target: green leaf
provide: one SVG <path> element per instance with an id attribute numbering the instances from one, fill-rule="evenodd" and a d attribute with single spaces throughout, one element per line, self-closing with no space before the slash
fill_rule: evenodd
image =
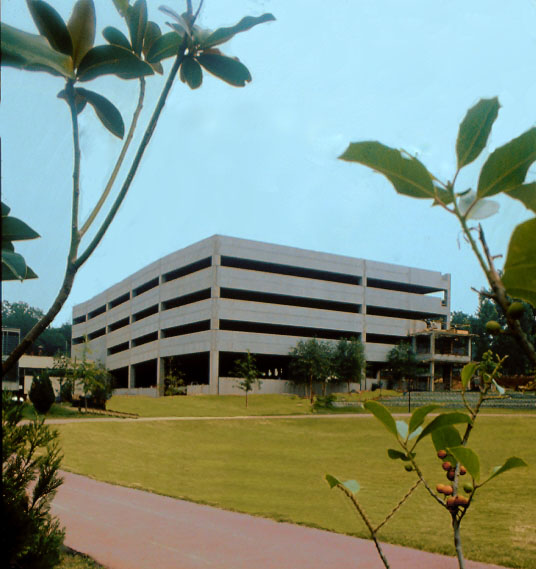
<path id="1" fill-rule="evenodd" d="M 147 6 L 145 0 L 138 0 L 128 9 L 127 18 L 127 22 L 130 34 L 132 46 L 137 55 L 141 55 L 147 23 Z"/>
<path id="2" fill-rule="evenodd" d="M 236 59 L 214 53 L 200 55 L 196 59 L 207 71 L 231 85 L 241 87 L 252 79 L 249 71 L 246 66 Z"/>
<path id="3" fill-rule="evenodd" d="M 388 409 L 381 404 L 377 402 L 373 401 L 368 401 L 364 403 L 364 407 L 374 415 L 377 419 L 381 421 L 384 425 L 393 435 L 397 436 L 397 429 L 395 421 Z"/>
<path id="4" fill-rule="evenodd" d="M 113 134 L 119 138 L 122 139 L 124 135 L 124 123 L 121 115 L 119 111 L 108 99 L 97 93 L 81 88 L 76 88 L 75 91 L 86 99 L 88 103 L 92 106 L 104 126 Z"/>
<path id="5" fill-rule="evenodd" d="M 536 159 L 536 126 L 498 149 L 490 155 L 482 168 L 478 183 L 478 197 L 484 197 L 514 189 L 523 184 L 529 168 Z"/>
<path id="6" fill-rule="evenodd" d="M 402 452 L 391 448 L 386 451 L 390 459 L 397 460 L 407 461 L 409 460 L 405 453 Z"/>
<path id="7" fill-rule="evenodd" d="M 23 221 L 17 218 L 9 216 L 2 219 L 2 240 L 6 240 L 13 241 L 34 239 L 41 236 Z"/>
<path id="8" fill-rule="evenodd" d="M 417 442 L 419 441 L 436 430 L 450 425 L 464 423 L 470 423 L 471 421 L 470 417 L 466 414 L 458 412 L 453 412 L 451 413 L 447 413 L 440 415 L 435 418 L 425 427 L 420 435 L 417 440 Z"/>
<path id="9" fill-rule="evenodd" d="M 468 111 L 460 126 L 456 146 L 457 160 L 459 169 L 472 162 L 478 157 L 486 145 L 493 124 L 497 117 L 500 106 L 498 99 L 496 97 L 492 99 L 482 99 Z"/>
<path id="10" fill-rule="evenodd" d="M 487 482 L 493 478 L 505 472 L 514 468 L 522 467 L 526 467 L 528 466 L 523 459 L 516 457 L 509 457 L 502 466 L 494 467 L 489 478 L 485 481 Z"/>
<path id="11" fill-rule="evenodd" d="M 162 36 L 160 28 L 156 23 L 152 21 L 148 21 L 143 42 L 143 52 L 146 57 L 155 41 Z"/>
<path id="12" fill-rule="evenodd" d="M 355 480 L 348 480 L 342 483 L 343 488 L 344 487 L 354 495 L 358 493 L 360 489 L 360 487 L 359 483 Z"/>
<path id="13" fill-rule="evenodd" d="M 505 394 L 505 389 L 497 383 L 495 379 L 492 379 L 492 382 L 495 387 L 501 396 Z"/>
<path id="14" fill-rule="evenodd" d="M 107 40 L 110 44 L 118 46 L 131 51 L 132 48 L 128 39 L 120 30 L 112 26 L 107 26 L 102 32 L 103 37 Z"/>
<path id="15" fill-rule="evenodd" d="M 253 17 L 249 16 L 245 17 L 233 26 L 225 28 L 219 28 L 209 35 L 203 44 L 203 48 L 207 48 L 216 46 L 226 42 L 238 33 L 246 31 L 259 24 L 270 21 L 275 21 L 275 17 L 271 13 L 266 13 L 258 17 Z"/>
<path id="16" fill-rule="evenodd" d="M 430 404 L 422 407 L 417 408 L 413 413 L 410 419 L 409 426 L 409 432 L 412 433 L 419 427 L 420 427 L 429 413 L 441 407 L 440 405 L 434 404 Z"/>
<path id="17" fill-rule="evenodd" d="M 520 224 L 515 228 L 510 240 L 502 279 L 507 292 L 511 297 L 524 300 L 536 307 L 536 218 L 533 218 Z"/>
<path id="18" fill-rule="evenodd" d="M 422 426 L 419 426 L 415 431 L 411 432 L 407 440 L 409 441 L 419 436 L 423 430 Z"/>
<path id="19" fill-rule="evenodd" d="M 406 440 L 409 434 L 408 424 L 405 421 L 401 420 L 397 420 L 395 424 L 396 424 L 397 431 L 400 436 L 403 440 Z"/>
<path id="20" fill-rule="evenodd" d="M 75 90 L 75 101 L 76 111 L 79 115 L 84 109 L 87 103 L 87 99 Z M 68 98 L 67 91 L 64 89 L 58 93 L 57 97 L 63 99 L 68 102 Z"/>
<path id="21" fill-rule="evenodd" d="M 10 209 L 8 205 L 3 202 L 1 202 L 1 216 L 4 217 L 8 215 L 11 210 L 11 207 Z"/>
<path id="22" fill-rule="evenodd" d="M 37 278 L 37 275 L 27 265 L 22 255 L 6 249 L 2 248 L 1 256 L 2 258 L 2 281 L 23 280 L 33 278 Z"/>
<path id="23" fill-rule="evenodd" d="M 522 202 L 526 208 L 536 213 L 536 182 L 531 182 L 533 183 L 528 183 L 507 191 L 506 194 L 511 197 Z"/>
<path id="24" fill-rule="evenodd" d="M 30 71 L 42 71 L 58 76 L 73 77 L 72 64 L 71 58 L 52 49 L 44 37 L 19 30 L 1 22 L 0 27 L 1 53 L 1 64 Z"/>
<path id="25" fill-rule="evenodd" d="M 121 16 L 121 17 L 126 18 L 129 6 L 129 0 L 113 0 L 113 2 L 117 10 Z"/>
<path id="26" fill-rule="evenodd" d="M 462 443 L 461 435 L 455 427 L 451 426 L 447 426 L 440 429 L 436 430 L 432 433 L 432 440 L 436 451 L 445 450 L 450 447 L 456 447 L 461 445 Z"/>
<path id="27" fill-rule="evenodd" d="M 447 450 L 456 460 L 458 462 L 464 466 L 474 480 L 478 482 L 480 475 L 480 464 L 479 459 L 475 452 L 470 449 L 463 446 L 459 446 L 455 447 L 449 447 Z"/>
<path id="28" fill-rule="evenodd" d="M 115 45 L 102 45 L 91 49 L 86 55 L 80 64 L 78 71 L 78 79 L 81 81 L 88 81 L 107 74 L 112 74 L 124 79 L 136 79 L 143 76 L 153 74 L 153 70 L 149 64 L 143 61 L 130 51 L 119 47 Z"/>
<path id="29" fill-rule="evenodd" d="M 350 144 L 347 149 L 339 158 L 346 161 L 357 162 L 369 167 L 386 176 L 393 185 L 398 193 L 417 198 L 435 198 L 435 191 L 431 176 L 422 163 L 414 157 L 407 157 L 398 150 L 393 149 L 375 141 L 364 141 Z"/>
<path id="30" fill-rule="evenodd" d="M 163 59 L 176 56 L 183 41 L 183 37 L 175 32 L 169 32 L 156 39 L 146 56 L 146 60 L 150 63 L 155 63 L 159 62 Z"/>
<path id="31" fill-rule="evenodd" d="M 202 82 L 202 71 L 200 66 L 197 62 L 193 57 L 186 57 L 183 61 L 180 68 L 180 80 L 188 84 L 191 89 L 195 89 L 201 86 Z"/>
<path id="32" fill-rule="evenodd" d="M 71 37 L 64 20 L 54 8 L 45 2 L 40 0 L 29 0 L 28 5 L 32 17 L 39 31 L 48 41 L 53 49 L 72 57 L 73 47 Z"/>
<path id="33" fill-rule="evenodd" d="M 467 363 L 462 369 L 461 373 L 461 377 L 462 389 L 466 390 L 469 382 L 472 378 L 478 368 L 479 363 Z"/>
<path id="34" fill-rule="evenodd" d="M 76 69 L 86 54 L 92 47 L 94 43 L 95 37 L 96 15 L 93 0 L 78 0 L 75 4 L 67 26 L 73 43 L 73 54 L 74 68 Z"/>
<path id="35" fill-rule="evenodd" d="M 333 488 L 342 483 L 335 477 L 331 475 L 327 474 L 325 477 L 331 489 L 332 488 Z"/>

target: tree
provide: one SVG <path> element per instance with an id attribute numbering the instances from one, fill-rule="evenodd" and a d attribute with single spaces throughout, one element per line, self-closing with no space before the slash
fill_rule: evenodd
<path id="1" fill-rule="evenodd" d="M 409 383 L 410 381 L 414 379 L 418 369 L 418 362 L 415 353 L 410 345 L 406 342 L 401 342 L 400 344 L 391 349 L 388 355 L 388 368 L 392 375 L 394 381 L 399 382 L 405 380 Z"/>
<path id="2" fill-rule="evenodd" d="M 21 425 L 23 407 L 18 402 L 11 402 L 9 393 L 3 393 L 2 406 L 2 499 L 3 519 L 1 557 L 3 567 L 10 569 L 50 569 L 57 566 L 60 558 L 60 548 L 63 542 L 64 532 L 60 529 L 58 520 L 50 516 L 50 503 L 62 481 L 58 473 L 62 457 L 58 447 L 58 434 L 44 424 L 44 418 L 34 418 L 28 425 Z"/>
<path id="3" fill-rule="evenodd" d="M 259 387 L 263 384 L 259 377 L 259 372 L 256 366 L 255 358 L 248 350 L 245 356 L 235 361 L 235 368 L 232 374 L 242 380 L 237 384 L 239 388 L 245 392 L 245 406 L 248 407 L 248 392 L 252 390 L 255 385 Z"/>
<path id="4" fill-rule="evenodd" d="M 32 384 L 29 393 L 29 397 L 37 412 L 44 415 L 49 411 L 55 400 L 55 396 L 51 382 L 49 373 L 47 370 L 43 370 L 39 375 L 33 378 Z"/>
<path id="5" fill-rule="evenodd" d="M 290 350 L 289 354 L 291 361 L 289 369 L 291 380 L 297 383 L 304 383 L 309 385 L 309 397 L 312 404 L 314 395 L 313 383 L 318 381 L 322 382 L 324 391 L 326 379 L 331 375 L 332 364 L 331 353 L 331 346 L 314 338 L 306 341 L 300 340 L 296 346 Z"/>
<path id="6" fill-rule="evenodd" d="M 259 24 L 276 19 L 270 14 L 244 18 L 234 26 L 221 28 L 214 31 L 201 29 L 196 22 L 203 0 L 194 14 L 191 0 L 186 1 L 187 11 L 181 15 L 166 7 L 160 7 L 170 22 L 171 31 L 164 35 L 156 22 L 149 20 L 146 0 L 136 0 L 131 6 L 129 0 L 114 0 L 114 4 L 125 23 L 128 36 L 115 27 L 108 26 L 102 31 L 107 44 L 95 46 L 96 14 L 93 0 L 78 0 L 67 23 L 53 7 L 41 0 L 28 0 L 28 8 L 40 35 L 30 34 L 1 22 L 2 45 L 1 64 L 24 70 L 45 72 L 64 80 L 64 87 L 57 95 L 66 102 L 71 119 L 73 139 L 73 178 L 69 249 L 63 282 L 55 300 L 49 310 L 33 327 L 2 365 L 4 375 L 36 339 L 51 323 L 69 296 L 77 273 L 101 241 L 123 201 L 135 177 L 142 158 L 151 139 L 177 75 L 192 89 L 200 88 L 204 70 L 233 86 L 242 87 L 252 80 L 249 71 L 238 59 L 222 54 L 219 47 L 238 33 L 246 31 Z M 108 182 L 99 195 L 96 205 L 83 223 L 79 220 L 81 150 L 80 143 L 79 114 L 91 106 L 102 125 L 118 138 L 124 140 Z M 113 103 L 100 94 L 79 85 L 109 74 L 123 80 L 136 80 L 139 84 L 138 103 L 127 132 L 121 113 Z M 129 168 L 123 163 L 135 134 L 145 97 L 146 78 L 163 73 L 162 60 L 175 58 Z M 14 278 L 34 278 L 36 273 L 27 268 L 23 257 L 14 252 L 13 241 L 38 237 L 36 232 L 26 225 L 21 234 L 9 235 L 3 229 L 2 252 L 2 266 L 11 270 Z M 114 185 L 121 186 L 111 205 L 110 196 Z M 123 184 L 115 184 L 120 171 L 126 172 Z M 9 207 L 2 203 L 2 218 L 9 215 Z M 104 204 L 108 204 L 108 214 L 99 216 Z"/>
<path id="7" fill-rule="evenodd" d="M 20 329 L 22 337 L 26 336 L 31 329 L 44 315 L 43 311 L 39 308 L 33 307 L 24 302 L 15 302 L 11 303 L 4 300 L 2 303 L 2 320 L 3 326 Z M 58 327 L 49 326 L 41 335 L 38 342 L 31 344 L 26 352 L 42 353 L 43 355 L 54 356 L 59 352 L 68 354 L 70 353 L 71 333 L 71 324 L 65 322 L 62 326 Z"/>
<path id="8" fill-rule="evenodd" d="M 339 340 L 333 352 L 333 362 L 334 371 L 339 380 L 347 382 L 348 388 L 348 392 L 350 392 L 350 383 L 359 381 L 360 386 L 366 365 L 364 348 L 360 340 L 354 338 L 351 340 L 343 339 Z"/>
<path id="9" fill-rule="evenodd" d="M 399 193 L 414 198 L 431 200 L 432 205 L 441 207 L 459 221 L 462 231 L 485 275 L 490 287 L 490 292 L 480 291 L 482 295 L 494 301 L 504 317 L 509 330 L 531 363 L 532 368 L 536 368 L 536 350 L 523 328 L 516 313 L 510 309 L 515 299 L 521 299 L 536 307 L 536 270 L 534 266 L 536 255 L 536 216 L 520 224 L 512 232 L 502 275 L 495 267 L 495 256 L 490 252 L 482 226 L 471 226 L 472 220 L 481 220 L 493 215 L 499 210 L 499 204 L 488 198 L 501 193 L 522 202 L 529 211 L 536 212 L 536 182 L 526 180 L 530 167 L 536 160 L 536 126 L 504 145 L 495 149 L 485 161 L 475 185 L 476 190 L 456 187 L 456 182 L 462 169 L 474 161 L 486 146 L 492 127 L 498 115 L 500 105 L 497 98 L 482 99 L 468 111 L 459 128 L 456 144 L 457 167 L 451 180 L 444 182 L 430 172 L 418 159 L 407 152 L 391 148 L 375 141 L 351 143 L 339 159 L 362 164 L 384 175 Z"/>

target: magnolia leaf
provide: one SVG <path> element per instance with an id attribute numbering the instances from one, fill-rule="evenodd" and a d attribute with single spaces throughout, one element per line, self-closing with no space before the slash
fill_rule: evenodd
<path id="1" fill-rule="evenodd" d="M 87 103 L 87 99 L 75 90 L 75 101 L 76 113 L 79 114 L 83 111 Z M 67 91 L 64 89 L 58 93 L 57 97 L 66 101 L 69 102 Z"/>
<path id="2" fill-rule="evenodd" d="M 505 389 L 497 383 L 495 379 L 492 379 L 492 382 L 495 387 L 501 396 L 505 394 Z"/>
<path id="3" fill-rule="evenodd" d="M 523 459 L 516 457 L 509 457 L 502 466 L 494 467 L 490 475 L 486 481 L 487 482 L 493 478 L 505 472 L 514 468 L 522 467 L 526 467 L 528 466 Z"/>
<path id="4" fill-rule="evenodd" d="M 125 129 L 122 117 L 119 111 L 108 99 L 97 93 L 81 88 L 76 88 L 75 92 L 79 94 L 86 99 L 89 104 L 93 107 L 98 117 L 106 128 L 113 134 L 119 138 L 123 138 Z"/>
<path id="5" fill-rule="evenodd" d="M 474 375 L 478 367 L 479 363 L 468 363 L 462 368 L 461 375 L 461 381 L 463 390 L 466 390 L 469 382 Z"/>
<path id="6" fill-rule="evenodd" d="M 246 66 L 236 59 L 213 53 L 200 55 L 196 59 L 207 71 L 231 85 L 241 87 L 252 80 L 250 73 Z"/>
<path id="7" fill-rule="evenodd" d="M 162 35 L 154 41 L 146 56 L 146 60 L 150 63 L 156 63 L 166 58 L 176 56 L 182 43 L 184 38 L 180 35 L 174 32 L 169 32 Z"/>
<path id="8" fill-rule="evenodd" d="M 364 403 L 364 407 L 374 415 L 377 419 L 381 421 L 384 425 L 393 435 L 397 436 L 397 427 L 394 419 L 388 409 L 381 404 L 377 402 L 373 401 L 368 401 Z"/>
<path id="9" fill-rule="evenodd" d="M 515 228 L 510 240 L 502 280 L 508 294 L 513 298 L 525 300 L 533 306 L 536 306 L 536 218 L 533 218 L 520 224 Z"/>
<path id="10" fill-rule="evenodd" d="M 331 489 L 332 488 L 333 488 L 342 483 L 335 477 L 331 475 L 327 474 L 325 477 Z"/>
<path id="11" fill-rule="evenodd" d="M 397 460 L 408 461 L 409 459 L 406 454 L 402 452 L 391 448 L 386 451 L 390 459 Z"/>
<path id="12" fill-rule="evenodd" d="M 448 447 L 447 450 L 456 460 L 458 462 L 463 465 L 475 481 L 478 481 L 480 476 L 480 464 L 479 459 L 475 452 L 464 446 Z"/>
<path id="13" fill-rule="evenodd" d="M 120 15 L 124 18 L 126 18 L 129 6 L 129 0 L 113 0 L 113 2 L 116 8 Z"/>
<path id="14" fill-rule="evenodd" d="M 146 27 L 145 34 L 143 42 L 143 52 L 146 57 L 155 41 L 162 36 L 160 28 L 156 23 L 152 21 L 148 21 Z"/>
<path id="15" fill-rule="evenodd" d="M 9 216 L 7 217 L 3 217 L 2 222 L 2 240 L 14 241 L 35 239 L 41 236 L 23 221 L 14 217 Z"/>
<path id="16" fill-rule="evenodd" d="M 226 42 L 238 33 L 246 31 L 259 24 L 270 21 L 275 21 L 275 17 L 270 13 L 266 13 L 258 17 L 253 17 L 249 16 L 245 17 L 233 26 L 225 28 L 220 28 L 216 30 L 208 36 L 203 44 L 203 48 L 212 47 Z"/>
<path id="17" fill-rule="evenodd" d="M 76 69 L 86 54 L 93 46 L 95 38 L 96 15 L 93 0 L 78 0 L 75 4 L 67 26 L 73 43 L 73 54 L 74 68 Z"/>
<path id="18" fill-rule="evenodd" d="M 459 199 L 459 207 L 460 213 L 468 219 L 475 219 L 477 220 L 484 219 L 493 215 L 498 211 L 500 207 L 498 203 L 493 200 L 485 199 L 479 199 L 477 202 L 477 197 L 474 191 L 469 192 Z"/>
<path id="19" fill-rule="evenodd" d="M 32 17 L 39 31 L 48 41 L 53 49 L 69 56 L 73 55 L 73 46 L 70 34 L 64 21 L 58 12 L 50 5 L 40 0 L 29 0 L 28 7 Z"/>
<path id="20" fill-rule="evenodd" d="M 409 441 L 420 435 L 423 430 L 423 428 L 424 427 L 420 426 L 411 433 L 410 434 L 407 440 Z"/>
<path id="21" fill-rule="evenodd" d="M 446 413 L 438 416 L 434 419 L 423 429 L 422 433 L 418 436 L 417 442 L 428 435 L 432 433 L 436 430 L 448 426 L 456 424 L 465 423 L 470 423 L 471 421 L 470 417 L 466 414 L 458 412 L 453 412 L 451 413 Z"/>
<path id="22" fill-rule="evenodd" d="M 452 194 L 448 191 L 435 185 L 434 184 L 435 193 L 435 197 L 434 201 L 433 206 L 438 205 L 441 203 L 444 205 L 447 205 L 453 202 L 453 198 Z"/>
<path id="23" fill-rule="evenodd" d="M 460 126 L 456 146 L 457 160 L 459 169 L 472 162 L 478 157 L 486 145 L 493 124 L 497 117 L 500 106 L 497 97 L 490 99 L 482 99 L 468 111 Z"/>
<path id="24" fill-rule="evenodd" d="M 460 446 L 462 443 L 461 435 L 455 427 L 451 426 L 447 426 L 440 429 L 435 430 L 432 434 L 432 440 L 436 451 L 445 450 L 450 447 Z"/>
<path id="25" fill-rule="evenodd" d="M 405 421 L 401 420 L 397 420 L 395 424 L 396 424 L 397 431 L 400 436 L 403 440 L 406 440 L 409 434 L 409 430 L 408 425 Z"/>
<path id="26" fill-rule="evenodd" d="M 102 45 L 91 49 L 86 55 L 80 64 L 77 74 L 79 81 L 88 81 L 100 76 L 108 74 L 112 74 L 124 79 L 136 79 L 143 76 L 153 74 L 153 70 L 149 64 L 143 61 L 130 51 L 114 45 Z"/>
<path id="27" fill-rule="evenodd" d="M 183 61 L 180 68 L 180 80 L 188 84 L 191 89 L 195 89 L 201 86 L 202 82 L 202 71 L 200 66 L 197 62 L 193 57 L 186 57 Z"/>
<path id="28" fill-rule="evenodd" d="M 490 155 L 482 168 L 478 183 L 478 197 L 484 197 L 514 189 L 523 184 L 529 168 L 536 159 L 536 126 L 496 150 Z"/>
<path id="29" fill-rule="evenodd" d="M 359 483 L 355 480 L 348 480 L 342 483 L 343 488 L 344 487 L 354 495 L 358 493 L 360 489 L 360 487 Z"/>
<path id="30" fill-rule="evenodd" d="M 2 248 L 1 256 L 2 260 L 2 281 L 22 280 L 34 278 L 38 277 L 30 267 L 28 267 L 22 255 L 6 249 Z"/>
<path id="31" fill-rule="evenodd" d="M 398 150 L 393 149 L 375 141 L 364 141 L 350 144 L 347 149 L 339 158 L 346 161 L 357 162 L 369 167 L 386 176 L 393 185 L 398 193 L 417 198 L 435 198 L 435 189 L 430 174 L 421 162 L 413 157 L 407 157 Z"/>
<path id="32" fill-rule="evenodd" d="M 128 8 L 127 19 L 133 50 L 137 55 L 141 55 L 147 23 L 147 6 L 145 0 L 137 0 L 132 6 Z"/>
<path id="33" fill-rule="evenodd" d="M 421 426 L 425 419 L 428 414 L 436 409 L 440 408 L 440 405 L 434 404 L 430 404 L 425 406 L 417 408 L 413 413 L 410 419 L 409 426 L 409 432 L 412 433 Z"/>
<path id="34" fill-rule="evenodd" d="M 188 14 L 179 15 L 176 11 L 166 6 L 160 6 L 159 9 L 161 11 L 165 14 L 176 20 L 177 24 L 168 23 L 172 28 L 178 31 L 181 36 L 184 32 L 189 36 L 191 36 L 191 30 L 189 24 L 184 17 L 185 15 L 188 16 Z"/>
<path id="35" fill-rule="evenodd" d="M 58 76 L 73 77 L 72 66 L 72 61 L 70 57 L 52 49 L 44 37 L 19 30 L 1 22 L 0 27 L 1 53 L 1 64 L 31 71 L 42 71 Z"/>
<path id="36" fill-rule="evenodd" d="M 102 32 L 103 37 L 111 44 L 129 50 L 133 49 L 132 48 L 128 39 L 120 30 L 112 26 L 107 26 Z"/>
<path id="37" fill-rule="evenodd" d="M 536 182 L 531 182 L 533 183 L 528 183 L 507 191 L 506 194 L 511 197 L 522 202 L 526 208 L 536 213 Z"/>
<path id="38" fill-rule="evenodd" d="M 8 215 L 11 210 L 12 209 L 3 202 L 0 202 L 1 204 L 1 216 L 4 217 Z"/>

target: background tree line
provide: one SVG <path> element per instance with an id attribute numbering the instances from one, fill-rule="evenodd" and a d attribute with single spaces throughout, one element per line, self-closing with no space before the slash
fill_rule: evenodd
<path id="1" fill-rule="evenodd" d="M 53 356 L 59 353 L 70 355 L 71 339 L 71 324 L 67 322 L 58 327 L 50 326 L 32 343 L 30 348 L 26 353 L 40 354 L 49 356 Z M 43 311 L 39 308 L 33 307 L 24 302 L 15 302 L 11 303 L 4 300 L 2 303 L 2 326 L 10 328 L 20 329 L 21 338 L 25 336 L 44 315 Z"/>
<path id="2" fill-rule="evenodd" d="M 516 340 L 506 329 L 506 319 L 503 313 L 497 309 L 496 303 L 481 294 L 478 307 L 474 315 L 470 315 L 462 311 L 453 311 L 451 318 L 451 325 L 468 330 L 472 335 L 472 360 L 481 361 L 484 353 L 490 350 L 501 357 L 508 356 L 503 364 L 503 373 L 507 375 L 522 375 L 531 373 L 532 365 L 527 355 L 520 348 Z M 524 311 L 519 321 L 522 328 L 533 346 L 536 340 L 536 309 L 527 303 L 523 303 Z M 487 322 L 498 322 L 501 328 L 498 333 L 490 333 Z"/>

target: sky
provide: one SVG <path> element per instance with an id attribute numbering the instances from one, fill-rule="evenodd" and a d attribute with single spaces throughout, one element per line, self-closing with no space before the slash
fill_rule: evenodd
<path id="1" fill-rule="evenodd" d="M 480 168 L 491 151 L 536 125 L 536 0 L 336 0 L 206 0 L 198 22 L 204 28 L 230 26 L 245 16 L 272 12 L 277 20 L 256 27 L 220 47 L 225 54 L 240 57 L 254 78 L 245 88 L 234 88 L 205 73 L 202 87 L 194 92 L 177 80 L 129 194 L 101 244 L 78 273 L 72 293 L 53 324 L 70 321 L 73 307 L 163 256 L 212 235 L 219 234 L 440 271 L 452 274 L 451 309 L 474 313 L 479 302 L 475 289 L 486 286 L 482 273 L 453 216 L 425 201 L 397 195 L 386 179 L 364 167 L 336 159 L 352 141 L 373 140 L 414 153 L 440 180 L 451 180 L 456 169 L 455 146 L 458 127 L 467 110 L 481 98 L 499 97 L 501 108 L 485 152 L 457 178 L 460 191 L 475 186 Z M 3 284 L 3 300 L 24 302 L 47 311 L 62 283 L 69 240 L 73 154 L 69 115 L 66 103 L 55 96 L 63 87 L 61 78 L 3 67 L 0 113 L 2 145 L 2 200 L 42 236 L 16 245 L 40 279 Z M 81 220 L 85 220 L 112 170 L 120 145 L 88 108 L 80 115 L 82 160 L 81 175 Z M 531 215 L 519 202 L 499 196 L 500 213 L 482 222 L 490 248 L 501 268 L 513 228 Z M 108 96 L 129 122 L 137 99 L 136 82 L 101 77 L 82 86 Z M 2 0 L 2 22 L 37 34 L 24 1 Z M 97 43 L 104 43 L 100 31 L 109 24 L 127 31 L 110 0 L 97 0 Z M 164 80 L 160 76 L 150 77 L 141 125 L 145 127 Z M 150 17 L 165 31 L 168 18 L 157 9 L 161 2 L 148 1 Z M 74 2 L 50 0 L 66 21 Z M 167 0 L 167 4 L 181 12 L 185 2 Z M 527 179 L 536 180 L 534 166 Z"/>

